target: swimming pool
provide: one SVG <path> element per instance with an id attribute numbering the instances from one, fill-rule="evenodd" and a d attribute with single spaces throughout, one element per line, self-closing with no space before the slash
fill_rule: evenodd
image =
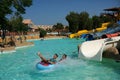
<path id="1" fill-rule="evenodd" d="M 82 41 L 77 39 L 72 39 L 64 38 L 66 39 L 61 39 L 43 40 L 35 40 L 34 43 L 35 44 L 34 46 L 17 49 L 17 51 L 13 53 L 5 54 L 1 54 L 0 57 L 0 80 L 119 80 L 120 78 L 120 63 L 116 63 L 116 62 L 110 59 L 103 59 L 103 61 L 101 62 L 84 60 L 80 59 L 77 58 L 77 45 L 81 43 L 82 43 Z M 38 56 L 36 54 L 39 50 L 44 56 L 48 58 L 51 57 L 54 53 L 58 53 L 59 55 L 58 61 L 64 52 L 65 53 L 68 55 L 68 59 L 64 62 L 60 64 L 57 64 L 55 68 L 51 70 L 45 71 L 41 71 L 37 70 L 35 66 L 37 62 L 41 61 L 40 60 Z"/>

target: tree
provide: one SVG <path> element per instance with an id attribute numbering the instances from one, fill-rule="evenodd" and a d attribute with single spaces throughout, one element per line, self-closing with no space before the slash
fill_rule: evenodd
<path id="1" fill-rule="evenodd" d="M 7 24 L 7 17 L 5 17 L 9 14 L 17 13 L 20 14 L 25 14 L 25 7 L 30 7 L 32 4 L 32 0 L 0 0 L 0 26 L 3 32 L 6 30 L 6 26 L 8 26 L 4 24 Z"/>
<path id="2" fill-rule="evenodd" d="M 10 31 L 19 33 L 19 37 L 21 44 L 22 42 L 22 40 L 21 35 L 22 37 L 27 30 L 28 32 L 28 26 L 22 23 L 23 19 L 21 15 L 16 15 L 12 17 L 9 21 L 9 26 L 12 26 L 10 27 L 6 28 Z M 25 37 L 25 36 L 24 35 L 24 37 Z"/>
<path id="3" fill-rule="evenodd" d="M 115 22 L 116 20 L 113 16 L 105 15 L 100 15 L 100 20 L 101 18 L 102 23 L 109 22 Z"/>
<path id="4" fill-rule="evenodd" d="M 80 30 L 87 29 L 87 23 L 86 23 L 89 19 L 89 14 L 86 12 L 84 11 L 80 13 L 79 16 L 79 28 L 78 29 Z"/>
<path id="5" fill-rule="evenodd" d="M 65 29 L 66 32 L 69 32 L 69 26 L 66 26 Z"/>
<path id="6" fill-rule="evenodd" d="M 80 14 L 72 12 L 68 15 L 66 16 L 66 20 L 67 20 L 69 24 L 69 28 L 70 32 L 74 33 L 78 31 L 78 30 L 89 29 L 87 30 L 92 29 L 93 22 L 91 18 L 89 18 L 89 14 L 86 12 L 84 11 L 80 13 Z"/>
<path id="7" fill-rule="evenodd" d="M 45 36 L 47 33 L 44 29 L 40 28 L 39 29 L 39 36 L 40 38 Z"/>
<path id="8" fill-rule="evenodd" d="M 92 17 L 93 23 L 93 27 L 94 29 L 100 27 L 101 27 L 101 22 L 102 24 L 100 17 L 95 15 L 95 16 Z"/>
<path id="9" fill-rule="evenodd" d="M 58 32 L 58 35 L 61 35 L 59 34 L 60 32 L 60 31 L 64 29 L 64 27 L 62 23 L 58 23 L 55 25 L 53 25 L 53 29 Z"/>
<path id="10" fill-rule="evenodd" d="M 87 18 L 89 19 L 86 21 L 86 29 L 89 30 L 93 29 L 93 20 L 91 18 Z"/>
<path id="11" fill-rule="evenodd" d="M 77 32 L 78 31 L 79 19 L 79 14 L 74 12 L 69 12 L 71 13 L 66 16 L 66 20 L 68 21 L 69 27 L 69 31 L 73 33 Z"/>

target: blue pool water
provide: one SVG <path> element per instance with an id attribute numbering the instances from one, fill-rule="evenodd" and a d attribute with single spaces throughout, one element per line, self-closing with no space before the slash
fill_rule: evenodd
<path id="1" fill-rule="evenodd" d="M 103 61 L 101 62 L 84 60 L 80 59 L 77 58 L 78 53 L 77 50 L 77 45 L 82 43 L 82 41 L 81 40 L 73 39 L 69 39 L 65 38 L 67 39 L 61 39 L 45 40 L 43 41 L 39 40 L 33 41 L 35 45 L 33 46 L 19 49 L 18 48 L 16 52 L 7 54 L 0 54 L 0 80 L 120 80 L 120 63 L 116 63 L 114 60 L 108 59 L 103 59 Z M 65 53 L 69 56 L 68 57 L 67 60 L 64 62 L 56 65 L 52 70 L 42 71 L 37 70 L 35 66 L 37 62 L 41 61 L 40 60 L 38 56 L 36 54 L 39 50 L 46 58 L 53 57 L 51 56 L 55 53 L 59 54 L 59 56 L 58 61 L 64 52 Z"/>

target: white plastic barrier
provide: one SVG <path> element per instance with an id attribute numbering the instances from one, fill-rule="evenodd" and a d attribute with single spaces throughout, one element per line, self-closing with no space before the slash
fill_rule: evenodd
<path id="1" fill-rule="evenodd" d="M 120 40 L 120 36 L 116 37 L 114 37 L 110 39 L 106 38 L 107 39 L 102 39 L 90 41 L 87 41 L 83 43 L 79 46 L 79 52 L 78 57 L 81 58 L 92 59 L 93 60 L 102 61 L 102 55 L 103 51 L 104 51 L 108 48 L 113 46 L 116 47 L 117 46 L 117 42 Z"/>

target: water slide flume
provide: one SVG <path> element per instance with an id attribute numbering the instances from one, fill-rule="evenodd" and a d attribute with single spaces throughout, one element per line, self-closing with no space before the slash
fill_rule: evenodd
<path id="1" fill-rule="evenodd" d="M 76 33 L 70 34 L 70 36 L 68 37 L 72 38 L 77 37 L 83 34 L 89 33 L 89 31 L 87 30 L 81 30 Z"/>
<path id="2" fill-rule="evenodd" d="M 83 43 L 80 45 L 79 46 L 79 52 L 78 57 L 81 58 L 92 59 L 93 60 L 102 61 L 102 56 L 103 52 L 109 48 L 114 46 L 114 47 L 118 46 L 118 43 L 120 43 L 120 36 L 115 37 L 110 38 L 95 40 L 91 41 L 87 41 Z"/>
<path id="3" fill-rule="evenodd" d="M 91 33 L 95 31 L 92 30 L 81 30 L 76 33 L 70 34 L 69 36 L 70 38 L 74 38 L 79 36 L 83 34 Z M 109 22 L 105 23 L 104 22 L 100 28 L 93 29 L 97 32 L 102 31 L 106 29 L 107 29 L 107 24 L 108 26 Z"/>

